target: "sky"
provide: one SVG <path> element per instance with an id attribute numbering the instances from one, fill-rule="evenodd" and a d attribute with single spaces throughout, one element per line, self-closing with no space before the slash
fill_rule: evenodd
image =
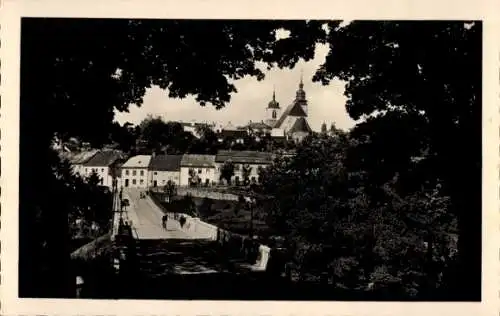
<path id="1" fill-rule="evenodd" d="M 231 95 L 231 100 L 224 109 L 217 110 L 209 104 L 202 108 L 192 96 L 182 99 L 172 99 L 168 97 L 168 92 L 156 87 L 147 90 L 142 107 L 131 105 L 128 113 L 115 112 L 115 120 L 122 124 L 126 122 L 137 124 L 149 115 L 162 117 L 165 121 L 202 122 L 214 122 L 224 125 L 230 123 L 235 126 L 244 125 L 250 121 L 259 122 L 266 119 L 266 107 L 272 99 L 273 87 L 276 91 L 276 99 L 280 104 L 282 111 L 293 101 L 300 81 L 301 73 L 303 73 L 304 87 L 308 101 L 308 121 L 313 130 L 319 131 L 323 122 L 329 127 L 331 123 L 344 130 L 351 128 L 355 123 L 348 115 L 345 109 L 344 83 L 333 79 L 328 86 L 324 86 L 320 83 L 313 83 L 312 78 L 315 72 L 324 61 L 329 49 L 327 45 L 317 44 L 315 58 L 307 63 L 301 60 L 293 69 L 273 69 L 265 72 L 266 78 L 259 82 L 255 77 L 245 77 L 234 82 L 238 92 Z"/>

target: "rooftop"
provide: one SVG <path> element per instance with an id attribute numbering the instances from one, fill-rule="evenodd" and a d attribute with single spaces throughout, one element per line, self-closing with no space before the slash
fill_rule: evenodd
<path id="1" fill-rule="evenodd" d="M 223 163 L 226 161 L 230 160 L 235 163 L 261 164 L 268 164 L 272 162 L 272 157 L 271 153 L 267 152 L 251 151 L 236 151 L 220 150 L 215 157 L 215 161 L 219 163 Z"/>
<path id="2" fill-rule="evenodd" d="M 83 164 L 86 166 L 108 166 L 114 163 L 116 160 L 125 158 L 125 156 L 121 151 L 115 150 L 102 150 L 97 153 L 88 160 L 88 161 Z"/>
<path id="3" fill-rule="evenodd" d="M 182 157 L 180 165 L 183 167 L 205 167 L 209 168 L 211 167 L 215 167 L 215 155 L 202 155 L 186 154 L 182 156 Z"/>
<path id="4" fill-rule="evenodd" d="M 149 165 L 151 159 L 151 155 L 138 155 L 130 158 L 122 165 L 122 168 L 147 168 Z"/>
<path id="5" fill-rule="evenodd" d="M 149 169 L 161 171 L 178 171 L 180 168 L 182 157 L 182 155 L 158 155 L 153 157 L 152 157 L 149 165 Z"/>
<path id="6" fill-rule="evenodd" d="M 87 162 L 89 160 L 100 151 L 96 149 L 92 149 L 92 150 L 85 151 L 74 154 L 72 153 L 68 153 L 68 155 L 64 155 L 66 159 L 68 159 L 71 164 L 83 164 Z"/>

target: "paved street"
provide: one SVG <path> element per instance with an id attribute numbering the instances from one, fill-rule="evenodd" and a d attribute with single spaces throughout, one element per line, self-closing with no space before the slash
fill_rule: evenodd
<path id="1" fill-rule="evenodd" d="M 164 212 L 148 197 L 140 199 L 140 189 L 128 189 L 123 191 L 123 198 L 129 199 L 130 205 L 127 211 L 127 218 L 132 224 L 138 236 L 139 269 L 142 275 L 152 278 L 167 274 L 181 274 L 214 273 L 220 271 L 220 258 L 214 256 L 216 245 L 214 241 L 205 240 L 199 236 L 182 231 L 178 222 L 171 219 L 167 222 L 167 229 L 163 229 L 161 220 Z"/>
<path id="2" fill-rule="evenodd" d="M 129 199 L 130 205 L 127 209 L 127 216 L 138 234 L 138 238 L 142 240 L 149 239 L 200 239 L 199 236 L 188 234 L 182 231 L 177 221 L 171 220 L 167 221 L 167 230 L 163 229 L 161 220 L 164 214 L 162 210 L 153 202 L 149 196 L 140 200 L 140 192 L 145 190 L 143 190 L 132 188 L 130 189 L 124 189 L 123 198 Z"/>

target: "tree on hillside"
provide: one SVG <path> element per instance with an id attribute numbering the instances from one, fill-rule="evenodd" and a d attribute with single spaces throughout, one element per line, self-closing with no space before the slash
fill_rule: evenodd
<path id="1" fill-rule="evenodd" d="M 133 125 L 128 122 L 122 125 L 116 122 L 114 122 L 111 128 L 110 141 L 118 144 L 118 148 L 124 152 L 129 152 L 135 148 L 136 143 L 138 136 Z"/>
<path id="2" fill-rule="evenodd" d="M 229 160 L 228 160 L 222 164 L 220 171 L 220 180 L 225 180 L 227 185 L 231 185 L 231 179 L 234 175 L 235 170 L 235 166 L 233 162 Z"/>

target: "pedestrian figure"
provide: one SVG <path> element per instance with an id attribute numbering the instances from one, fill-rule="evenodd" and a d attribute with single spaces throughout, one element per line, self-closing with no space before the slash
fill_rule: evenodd
<path id="1" fill-rule="evenodd" d="M 164 229 L 168 229 L 167 228 L 168 215 L 164 215 L 162 218 L 162 225 Z"/>

